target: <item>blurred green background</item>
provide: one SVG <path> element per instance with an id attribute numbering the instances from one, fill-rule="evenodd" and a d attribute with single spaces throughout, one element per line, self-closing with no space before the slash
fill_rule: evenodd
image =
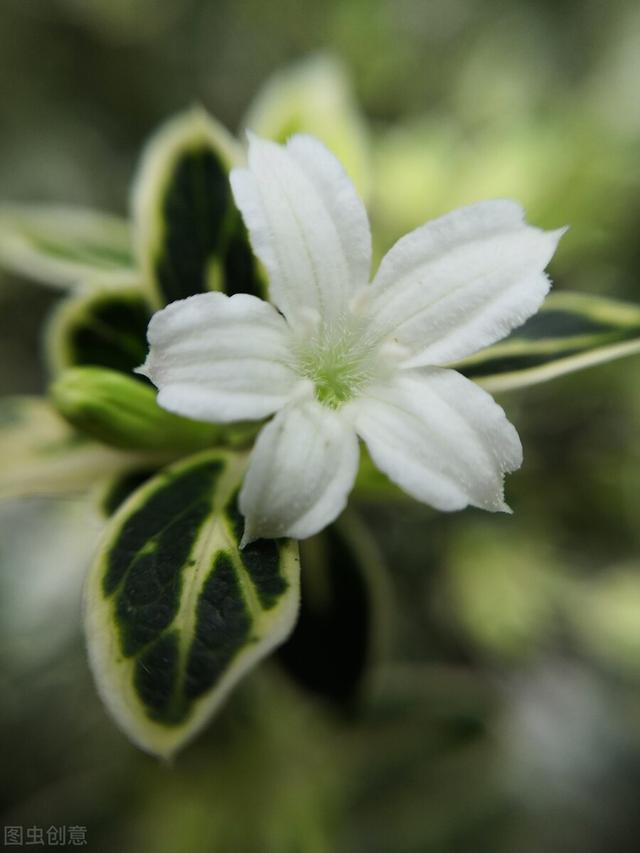
<path id="1" fill-rule="evenodd" d="M 310 692 L 273 660 L 248 678 L 203 736 L 167 767 L 133 749 L 109 721 L 93 689 L 85 659 L 79 616 L 81 579 L 101 522 L 86 502 L 25 501 L 0 507 L 0 785 L 3 825 L 84 825 L 88 850 L 166 853 L 458 853 L 613 853 L 637 850 L 640 825 L 640 363 L 636 357 L 500 397 L 525 446 L 525 465 L 506 485 L 514 517 L 494 517 L 470 510 L 449 517 L 408 502 L 357 507 L 385 565 L 370 571 L 375 649 L 357 702 Z M 315 55 L 329 55 L 340 61 L 362 115 L 369 205 L 378 255 L 406 230 L 454 207 L 486 197 L 513 196 L 525 204 L 530 222 L 547 228 L 572 224 L 550 269 L 557 287 L 640 301 L 637 272 L 640 255 L 640 6 L 633 0 L 325 0 L 0 0 L 0 195 L 3 200 L 79 203 L 124 214 L 140 146 L 160 120 L 199 101 L 232 130 L 239 130 L 253 98 L 273 73 Z M 47 386 L 41 362 L 40 326 L 61 295 L 7 275 L 0 279 L 0 394 L 37 393 Z M 308 665 L 332 667 L 330 642 L 315 649 Z M 347 644 L 362 619 L 333 627 Z"/>

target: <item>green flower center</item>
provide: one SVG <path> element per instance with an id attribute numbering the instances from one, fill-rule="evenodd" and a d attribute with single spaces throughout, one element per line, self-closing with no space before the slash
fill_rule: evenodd
<path id="1" fill-rule="evenodd" d="M 315 387 L 315 395 L 319 402 L 331 408 L 336 409 L 346 402 L 358 396 L 372 378 L 374 372 L 376 347 L 367 341 L 358 328 L 351 325 L 331 330 L 328 334 L 326 329 L 309 340 L 301 342 L 298 348 L 297 370 L 302 376 L 311 380 Z"/>

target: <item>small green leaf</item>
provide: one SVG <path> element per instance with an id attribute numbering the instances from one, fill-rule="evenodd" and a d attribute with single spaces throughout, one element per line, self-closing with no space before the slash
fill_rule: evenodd
<path id="1" fill-rule="evenodd" d="M 133 206 L 137 252 L 147 290 L 153 303 L 158 306 L 208 290 L 222 290 L 226 292 L 260 292 L 261 285 L 245 231 L 232 198 L 228 175 L 231 168 L 241 161 L 241 151 L 231 136 L 202 109 L 195 108 L 170 120 L 152 138 L 144 154 L 135 187 Z"/>
<path id="2" fill-rule="evenodd" d="M 13 204 L 0 206 L 0 266 L 12 272 L 54 287 L 66 287 L 78 285 L 86 278 L 101 275 L 106 278 L 130 272 L 133 266 L 129 226 L 126 221 L 115 216 L 84 208 Z"/>
<path id="3" fill-rule="evenodd" d="M 146 332 L 151 313 L 151 309 L 136 278 L 130 284 L 89 289 L 64 299 L 49 321 L 46 338 L 47 354 L 51 368 L 55 373 L 71 367 L 91 365 L 109 368 L 129 374 L 144 362 L 147 352 Z"/>
<path id="4" fill-rule="evenodd" d="M 589 295 L 570 292 L 555 292 L 548 297 L 541 310 L 503 341 L 452 366 L 468 377 L 492 392 L 506 391 L 539 383 L 607 361 L 640 352 L 640 306 Z"/>
<path id="5" fill-rule="evenodd" d="M 88 577 L 85 599 L 85 621 L 90 659 L 99 692 L 118 724 L 134 742 L 149 752 L 168 757 L 193 737 L 205 724 L 244 673 L 287 637 L 298 613 L 299 567 L 296 543 L 263 539 L 242 550 L 238 549 L 244 523 L 237 510 L 236 497 L 247 456 L 210 451 L 180 462 L 148 481 L 123 504 L 110 523 L 98 557 Z"/>
<path id="6" fill-rule="evenodd" d="M 216 444 L 224 430 L 216 425 L 191 420 L 174 414 L 157 405 L 155 389 L 117 371 L 88 366 L 65 370 L 50 388 L 51 399 L 59 413 L 77 430 L 113 447 L 153 452 L 172 451 L 192 452 Z"/>
<path id="7" fill-rule="evenodd" d="M 104 446 L 78 433 L 56 413 L 45 399 L 34 397 L 8 397 L 0 400 L 0 499 L 38 495 L 62 495 L 88 491 L 102 478 L 112 475 L 145 458 L 144 454 L 123 453 Z"/>
<path id="8" fill-rule="evenodd" d="M 348 511 L 336 522 L 319 534 L 300 543 L 302 597 L 299 619 L 289 639 L 278 651 L 278 658 L 290 675 L 306 689 L 338 705 L 349 708 L 357 702 L 364 688 L 374 660 L 378 657 L 385 639 L 386 627 L 385 622 L 387 591 L 385 587 L 385 574 L 378 549 L 367 529 L 352 511 Z"/>
<path id="9" fill-rule="evenodd" d="M 371 181 L 370 152 L 366 124 L 358 108 L 347 72 L 339 61 L 329 56 L 317 56 L 295 64 L 271 77 L 262 88 L 249 108 L 244 123 L 247 128 L 264 137 L 283 143 L 294 133 L 308 133 L 320 138 L 339 159 L 363 196 L 367 196 Z"/>

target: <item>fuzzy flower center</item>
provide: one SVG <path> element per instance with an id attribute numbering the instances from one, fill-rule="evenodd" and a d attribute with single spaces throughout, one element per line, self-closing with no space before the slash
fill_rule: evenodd
<path id="1" fill-rule="evenodd" d="M 312 381 L 315 387 L 315 395 L 319 402 L 331 408 L 335 409 L 358 396 L 376 374 L 378 344 L 368 340 L 363 328 L 352 318 L 334 324 L 330 329 L 324 326 L 304 340 L 300 341 L 297 347 L 297 370 L 300 375 Z"/>

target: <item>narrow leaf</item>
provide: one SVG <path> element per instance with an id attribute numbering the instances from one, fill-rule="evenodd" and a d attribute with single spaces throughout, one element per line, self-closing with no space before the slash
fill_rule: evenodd
<path id="1" fill-rule="evenodd" d="M 535 384 L 640 351 L 640 306 L 595 296 L 570 292 L 557 292 L 550 295 L 540 311 L 502 342 L 452 366 L 492 392 L 506 391 Z"/>
<path id="2" fill-rule="evenodd" d="M 49 321 L 46 337 L 46 346 L 49 363 L 54 373 L 71 367 L 82 366 L 100 366 L 131 374 L 133 370 L 144 362 L 147 352 L 146 332 L 151 313 L 151 309 L 136 278 L 130 284 L 87 289 L 63 300 Z"/>
<path id="3" fill-rule="evenodd" d="M 110 522 L 98 557 L 88 577 L 85 599 L 85 623 L 91 664 L 101 697 L 119 725 L 134 742 L 151 753 L 169 757 L 201 729 L 244 673 L 289 635 L 297 614 L 299 589 L 297 544 L 263 539 L 240 551 L 243 522 L 237 510 L 237 493 L 247 457 L 210 451 L 180 462 L 147 482 L 124 503 Z"/>
<path id="4" fill-rule="evenodd" d="M 105 213 L 83 208 L 15 204 L 0 206 L 0 266 L 12 272 L 54 287 L 67 287 L 77 285 L 89 277 L 118 275 L 131 270 L 133 264 L 129 226 L 125 220 Z"/>
<path id="5" fill-rule="evenodd" d="M 162 305 L 209 289 L 231 292 L 257 292 L 260 288 L 257 270 L 240 217 L 232 198 L 228 176 L 230 169 L 241 160 L 241 150 L 225 130 L 202 109 L 193 109 L 170 120 L 152 138 L 144 154 L 135 186 L 133 201 L 136 249 L 147 290 L 154 305 Z"/>

